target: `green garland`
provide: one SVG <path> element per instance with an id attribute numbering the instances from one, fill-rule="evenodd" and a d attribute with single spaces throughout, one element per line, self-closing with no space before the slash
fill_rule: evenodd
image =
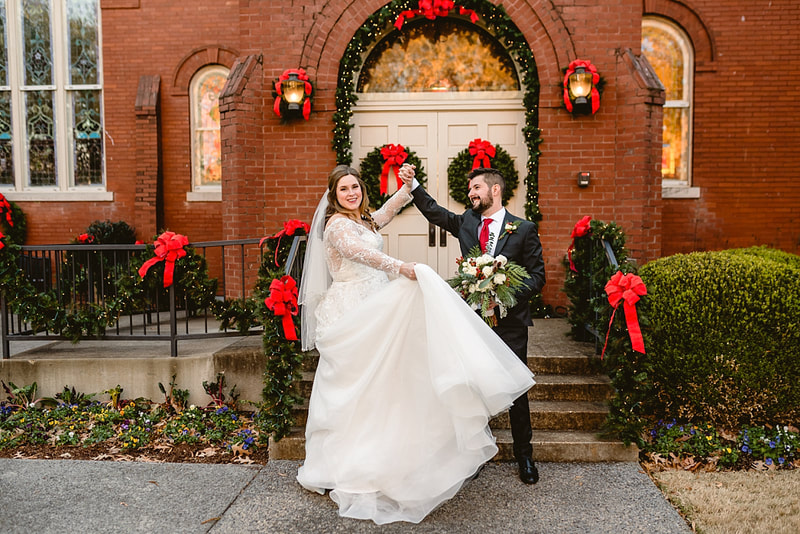
<path id="1" fill-rule="evenodd" d="M 14 243 L 18 245 L 23 245 L 25 241 L 27 232 L 26 227 L 26 217 L 22 209 L 14 201 L 8 201 L 11 208 L 11 226 L 7 221 L 5 212 L 0 213 L 0 231 Z M 4 195 L 0 194 L 0 201 L 5 199 Z M 4 242 L 8 243 L 8 239 Z"/>
<path id="2" fill-rule="evenodd" d="M 468 197 L 468 182 L 467 177 L 472 168 L 474 157 L 469 152 L 469 148 L 464 148 L 452 161 L 448 167 L 448 184 L 451 198 L 469 208 L 473 205 Z M 491 166 L 500 172 L 504 178 L 506 185 L 502 200 L 504 207 L 512 196 L 519 183 L 519 176 L 509 153 L 499 145 L 495 145 L 496 152 L 495 157 L 491 159 Z"/>
<path id="3" fill-rule="evenodd" d="M 360 165 L 360 171 L 361 177 L 367 188 L 367 192 L 370 203 L 370 208 L 374 210 L 379 209 L 392 195 L 380 193 L 380 178 L 384 163 L 384 159 L 381 154 L 382 146 L 374 149 L 365 156 Z M 414 151 L 406 148 L 407 156 L 406 163 L 413 164 L 416 168 L 415 177 L 424 188 L 427 182 L 425 172 L 421 161 Z M 396 179 L 390 174 L 389 181 Z"/>
<path id="4" fill-rule="evenodd" d="M 538 161 L 540 154 L 538 147 L 542 141 L 538 118 L 539 85 L 534 57 L 523 35 L 507 14 L 502 6 L 496 6 L 486 0 L 459 0 L 459 6 L 474 10 L 480 17 L 479 23 L 486 27 L 506 48 L 519 67 L 524 90 L 523 103 L 525 107 L 525 125 L 522 130 L 528 150 L 526 189 L 525 216 L 530 220 L 539 221 L 542 217 L 538 203 Z M 354 84 L 356 75 L 362 66 L 365 53 L 385 31 L 389 30 L 400 12 L 417 8 L 417 2 L 410 0 L 394 0 L 370 16 L 356 32 L 348 45 L 340 63 L 336 96 L 336 111 L 333 116 L 334 126 L 332 144 L 339 164 L 350 164 L 352 160 L 350 133 L 352 112 L 352 107 L 357 101 Z"/>

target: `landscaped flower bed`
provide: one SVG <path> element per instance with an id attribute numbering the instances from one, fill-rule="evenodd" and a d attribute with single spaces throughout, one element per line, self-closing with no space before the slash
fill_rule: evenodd
<path id="1" fill-rule="evenodd" d="M 179 395 L 175 395 L 172 388 L 164 403 L 154 403 L 146 399 L 119 400 L 121 389 L 108 390 L 112 400 L 108 402 L 92 401 L 93 395 L 78 394 L 67 388 L 54 399 L 36 399 L 35 385 L 22 388 L 6 388 L 10 399 L 0 402 L 0 457 L 103 459 L 137 459 L 151 461 L 266 463 L 268 434 L 262 430 L 258 413 L 237 409 L 235 400 L 229 400 L 227 404 L 218 396 L 206 407 L 183 406 Z"/>

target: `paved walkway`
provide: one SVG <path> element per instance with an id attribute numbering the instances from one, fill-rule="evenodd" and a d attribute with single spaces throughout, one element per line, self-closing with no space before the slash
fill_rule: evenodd
<path id="1" fill-rule="evenodd" d="M 231 533 L 254 532 L 287 533 L 363 533 L 376 532 L 471 533 L 689 533 L 690 529 L 636 463 L 562 464 L 539 464 L 541 480 L 536 486 L 525 486 L 517 479 L 514 463 L 491 463 L 456 496 L 417 525 L 398 523 L 379 527 L 370 522 L 339 518 L 334 503 L 327 497 L 307 492 L 294 481 L 299 462 L 273 461 L 265 466 L 142 463 L 59 460 L 20 460 L 0 459 L 0 531 L 7 534 L 22 533 Z"/>

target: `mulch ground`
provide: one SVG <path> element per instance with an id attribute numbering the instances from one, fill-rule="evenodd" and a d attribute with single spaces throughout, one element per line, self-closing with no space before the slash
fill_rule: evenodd
<path id="1" fill-rule="evenodd" d="M 131 450 L 121 450 L 115 447 L 100 444 L 88 447 L 76 446 L 26 445 L 9 449 L 0 449 L 0 458 L 27 459 L 60 459 L 107 461 L 130 461 L 168 463 L 240 464 L 265 464 L 269 461 L 267 448 L 258 448 L 237 453 L 214 447 L 202 446 L 158 444 Z"/>

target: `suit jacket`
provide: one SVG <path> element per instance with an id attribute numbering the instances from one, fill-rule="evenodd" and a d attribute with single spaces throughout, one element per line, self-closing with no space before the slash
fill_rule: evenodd
<path id="1" fill-rule="evenodd" d="M 529 306 L 530 298 L 541 291 L 545 283 L 545 271 L 541 245 L 536 225 L 532 222 L 519 218 L 506 211 L 503 228 L 510 222 L 519 222 L 519 227 L 512 234 L 502 231 L 494 251 L 495 256 L 501 254 L 525 268 L 529 276 L 525 281 L 525 288 L 517 291 L 517 305 L 509 310 L 507 316 L 498 322 L 497 330 L 525 329 L 532 324 Z M 434 199 L 420 186 L 412 191 L 413 202 L 428 221 L 446 230 L 459 240 L 462 255 L 467 256 L 470 250 L 478 244 L 478 228 L 481 222 L 481 216 L 470 209 L 461 214 L 456 214 L 438 205 Z"/>

